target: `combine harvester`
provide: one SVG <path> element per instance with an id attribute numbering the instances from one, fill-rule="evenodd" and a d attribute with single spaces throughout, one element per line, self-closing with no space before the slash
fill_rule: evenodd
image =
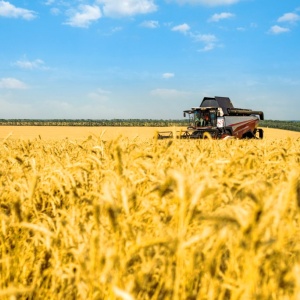
<path id="1" fill-rule="evenodd" d="M 184 110 L 184 118 L 188 113 L 189 119 L 189 125 L 186 130 L 175 133 L 177 138 L 186 139 L 201 139 L 210 137 L 214 139 L 223 139 L 234 138 L 241 139 L 258 138 L 263 139 L 263 129 L 258 128 L 259 120 L 264 120 L 264 115 L 262 111 L 255 111 L 248 109 L 234 108 L 234 107 L 229 97 L 219 97 L 204 97 L 199 107 L 194 107 L 189 110 Z M 163 131 L 158 133 L 158 139 L 174 138 L 174 131 Z"/>

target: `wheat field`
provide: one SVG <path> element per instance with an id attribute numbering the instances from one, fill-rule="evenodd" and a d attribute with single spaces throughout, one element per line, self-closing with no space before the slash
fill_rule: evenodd
<path id="1" fill-rule="evenodd" d="M 265 140 L 155 140 L 154 129 L 121 128 L 119 132 L 95 129 L 77 129 L 85 132 L 68 132 L 45 133 L 46 128 L 27 129 L 20 133 L 21 128 L 8 128 L 0 127 L 0 299 L 189 299 L 300 299 L 300 133 L 265 129 Z"/>
<path id="2" fill-rule="evenodd" d="M 175 130 L 185 130 L 186 127 L 173 128 L 159 127 L 111 127 L 107 126 L 103 127 L 78 127 L 56 126 L 0 126 L 0 141 L 9 137 L 15 139 L 30 139 L 57 140 L 66 139 L 66 138 L 74 140 L 83 140 L 92 135 L 102 136 L 106 140 L 116 139 L 120 136 L 126 137 L 132 139 L 137 137 L 141 139 L 152 139 L 156 131 Z M 283 138 L 300 138 L 300 132 L 297 132 L 284 130 L 269 128 L 264 128 L 265 134 L 264 139 Z"/>

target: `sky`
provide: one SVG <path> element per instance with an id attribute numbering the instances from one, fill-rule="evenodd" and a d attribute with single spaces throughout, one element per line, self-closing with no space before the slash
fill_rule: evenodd
<path id="1" fill-rule="evenodd" d="M 264 111 L 266 120 L 300 120 L 300 0 L 122 0 L 0 0 L 0 119 L 183 119 L 183 110 L 198 106 L 205 96 L 229 96 L 235 107 Z"/>

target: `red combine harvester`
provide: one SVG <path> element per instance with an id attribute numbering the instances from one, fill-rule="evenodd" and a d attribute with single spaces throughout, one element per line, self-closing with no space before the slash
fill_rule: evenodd
<path id="1" fill-rule="evenodd" d="M 214 139 L 223 139 L 234 138 L 241 139 L 258 138 L 263 139 L 263 129 L 258 128 L 259 120 L 264 120 L 264 113 L 261 111 L 255 111 L 248 109 L 234 108 L 234 107 L 229 97 L 219 97 L 204 97 L 199 107 L 194 107 L 189 110 L 184 110 L 184 117 L 189 116 L 189 125 L 185 131 L 176 132 L 176 138 L 189 139 L 201 139 L 210 136 Z M 163 131 L 158 133 L 158 139 L 174 138 L 174 131 Z"/>

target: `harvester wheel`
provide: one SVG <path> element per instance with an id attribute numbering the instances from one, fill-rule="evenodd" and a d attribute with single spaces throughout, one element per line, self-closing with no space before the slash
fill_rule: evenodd
<path id="1" fill-rule="evenodd" d="M 228 135 L 224 137 L 223 140 L 235 139 L 235 137 L 230 135 Z"/>
<path id="2" fill-rule="evenodd" d="M 222 136 L 221 138 L 225 140 L 229 139 L 233 139 L 236 137 L 232 136 L 232 135 L 230 131 L 229 130 L 225 130 L 225 132 Z"/>

